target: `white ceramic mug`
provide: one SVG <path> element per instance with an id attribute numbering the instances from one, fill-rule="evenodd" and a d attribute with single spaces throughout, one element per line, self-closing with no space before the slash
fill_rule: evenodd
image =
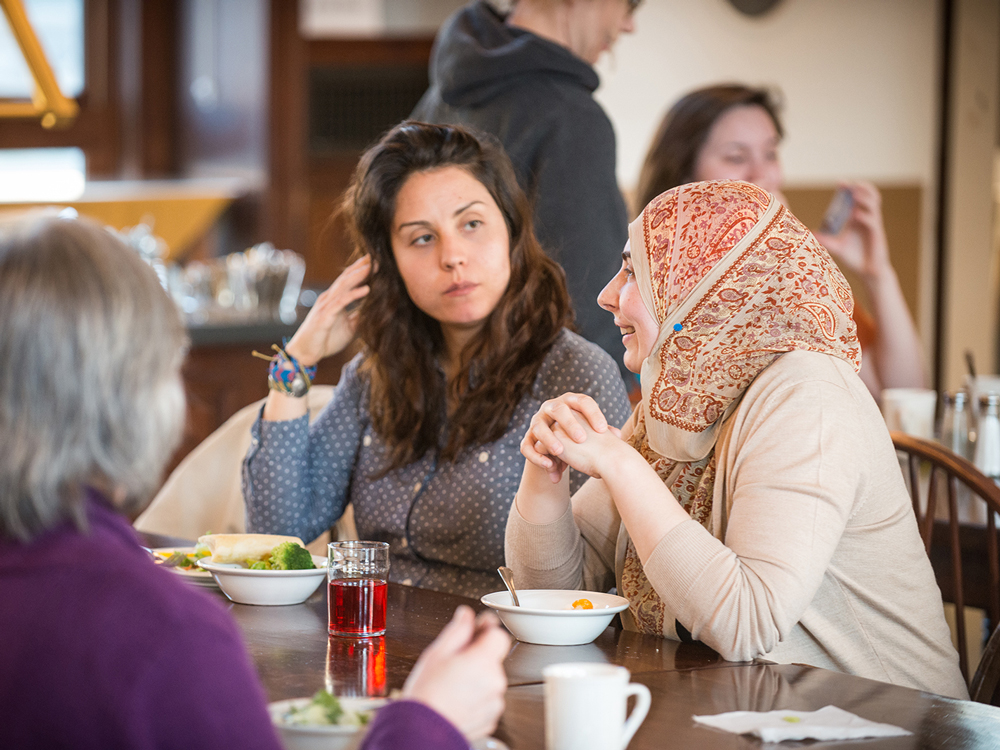
<path id="1" fill-rule="evenodd" d="M 545 728 L 546 750 L 624 750 L 647 714 L 650 706 L 651 698 L 649 689 L 643 685 L 629 682 L 630 674 L 626 668 L 616 665 L 580 662 L 551 665 L 543 669 L 544 682 Z M 630 716 L 626 719 L 627 699 L 633 695 L 637 698 Z"/>
<path id="2" fill-rule="evenodd" d="M 930 439 L 934 438 L 934 428 L 937 394 L 934 390 L 918 388 L 887 388 L 882 390 L 881 401 L 881 410 L 887 426 L 891 430 L 897 430 L 915 436 Z"/>

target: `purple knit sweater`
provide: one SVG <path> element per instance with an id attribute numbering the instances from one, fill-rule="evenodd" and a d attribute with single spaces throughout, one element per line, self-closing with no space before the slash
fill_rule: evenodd
<path id="1" fill-rule="evenodd" d="M 265 695 L 232 620 L 213 596 L 198 590 L 168 572 L 157 569 L 140 546 L 130 525 L 95 494 L 88 501 L 89 530 L 83 534 L 67 523 L 25 544 L 0 539 L 0 748 L 132 749 L 218 747 L 277 750 L 281 747 L 266 711 Z M 419 704 L 404 702 L 381 711 L 373 722 L 364 750 L 395 748 L 464 750 L 468 747 L 459 733 L 438 714 Z"/>

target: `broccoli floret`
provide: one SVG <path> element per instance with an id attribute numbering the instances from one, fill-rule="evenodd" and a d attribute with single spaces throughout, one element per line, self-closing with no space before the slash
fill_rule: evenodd
<path id="1" fill-rule="evenodd" d="M 248 568 L 252 570 L 269 570 L 270 568 L 267 562 L 261 561 L 248 562 Z"/>
<path id="2" fill-rule="evenodd" d="M 325 690 L 320 690 L 312 697 L 312 703 L 322 709 L 329 724 L 334 725 L 338 724 L 343 713 L 343 710 L 337 698 Z M 305 549 L 293 543 L 284 543 L 294 548 Z"/>
<path id="3" fill-rule="evenodd" d="M 305 548 L 293 542 L 285 542 L 278 545 L 272 550 L 270 560 L 272 570 L 288 570 L 311 569 L 315 568 L 311 555 Z"/>

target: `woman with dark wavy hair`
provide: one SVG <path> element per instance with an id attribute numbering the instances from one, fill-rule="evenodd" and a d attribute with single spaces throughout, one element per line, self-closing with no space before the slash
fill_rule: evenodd
<path id="1" fill-rule="evenodd" d="M 604 351 L 568 330 L 572 313 L 561 268 L 545 255 L 534 236 L 530 208 L 506 155 L 494 139 L 457 127 L 405 122 L 392 129 L 362 157 L 342 207 L 355 244 L 355 259 L 320 298 L 292 339 L 271 365 L 271 393 L 256 425 L 243 473 L 249 529 L 316 538 L 341 516 L 351 502 L 360 538 L 390 542 L 390 580 L 475 597 L 496 589 L 496 566 L 503 564 L 504 525 L 523 465 L 518 442 L 541 403 L 566 391 L 586 393 L 602 405 L 613 424 L 622 424 L 628 415 L 628 402 L 616 365 Z M 365 347 L 346 367 L 330 404 L 310 428 L 303 396 L 315 363 L 346 348 L 356 331 Z M 586 477 L 574 474 L 569 480 L 575 489 Z"/>

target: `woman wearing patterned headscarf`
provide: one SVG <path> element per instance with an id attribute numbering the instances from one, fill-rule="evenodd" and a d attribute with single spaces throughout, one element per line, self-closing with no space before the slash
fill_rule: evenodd
<path id="1" fill-rule="evenodd" d="M 654 199 L 631 226 L 621 269 L 598 298 L 623 332 L 626 367 L 641 374 L 642 400 L 621 433 L 611 428 L 588 397 L 570 393 L 542 405 L 521 444 L 527 463 L 506 529 L 506 559 L 524 588 L 617 589 L 630 602 L 625 627 L 680 640 L 699 639 L 731 661 L 762 657 L 780 663 L 800 662 L 958 697 L 967 696 L 930 565 L 922 546 L 892 444 L 875 403 L 857 374 L 860 358 L 850 289 L 831 259 L 805 227 L 768 193 L 746 182 L 688 183 Z M 593 477 L 571 498 L 564 474 L 567 465 Z"/>

